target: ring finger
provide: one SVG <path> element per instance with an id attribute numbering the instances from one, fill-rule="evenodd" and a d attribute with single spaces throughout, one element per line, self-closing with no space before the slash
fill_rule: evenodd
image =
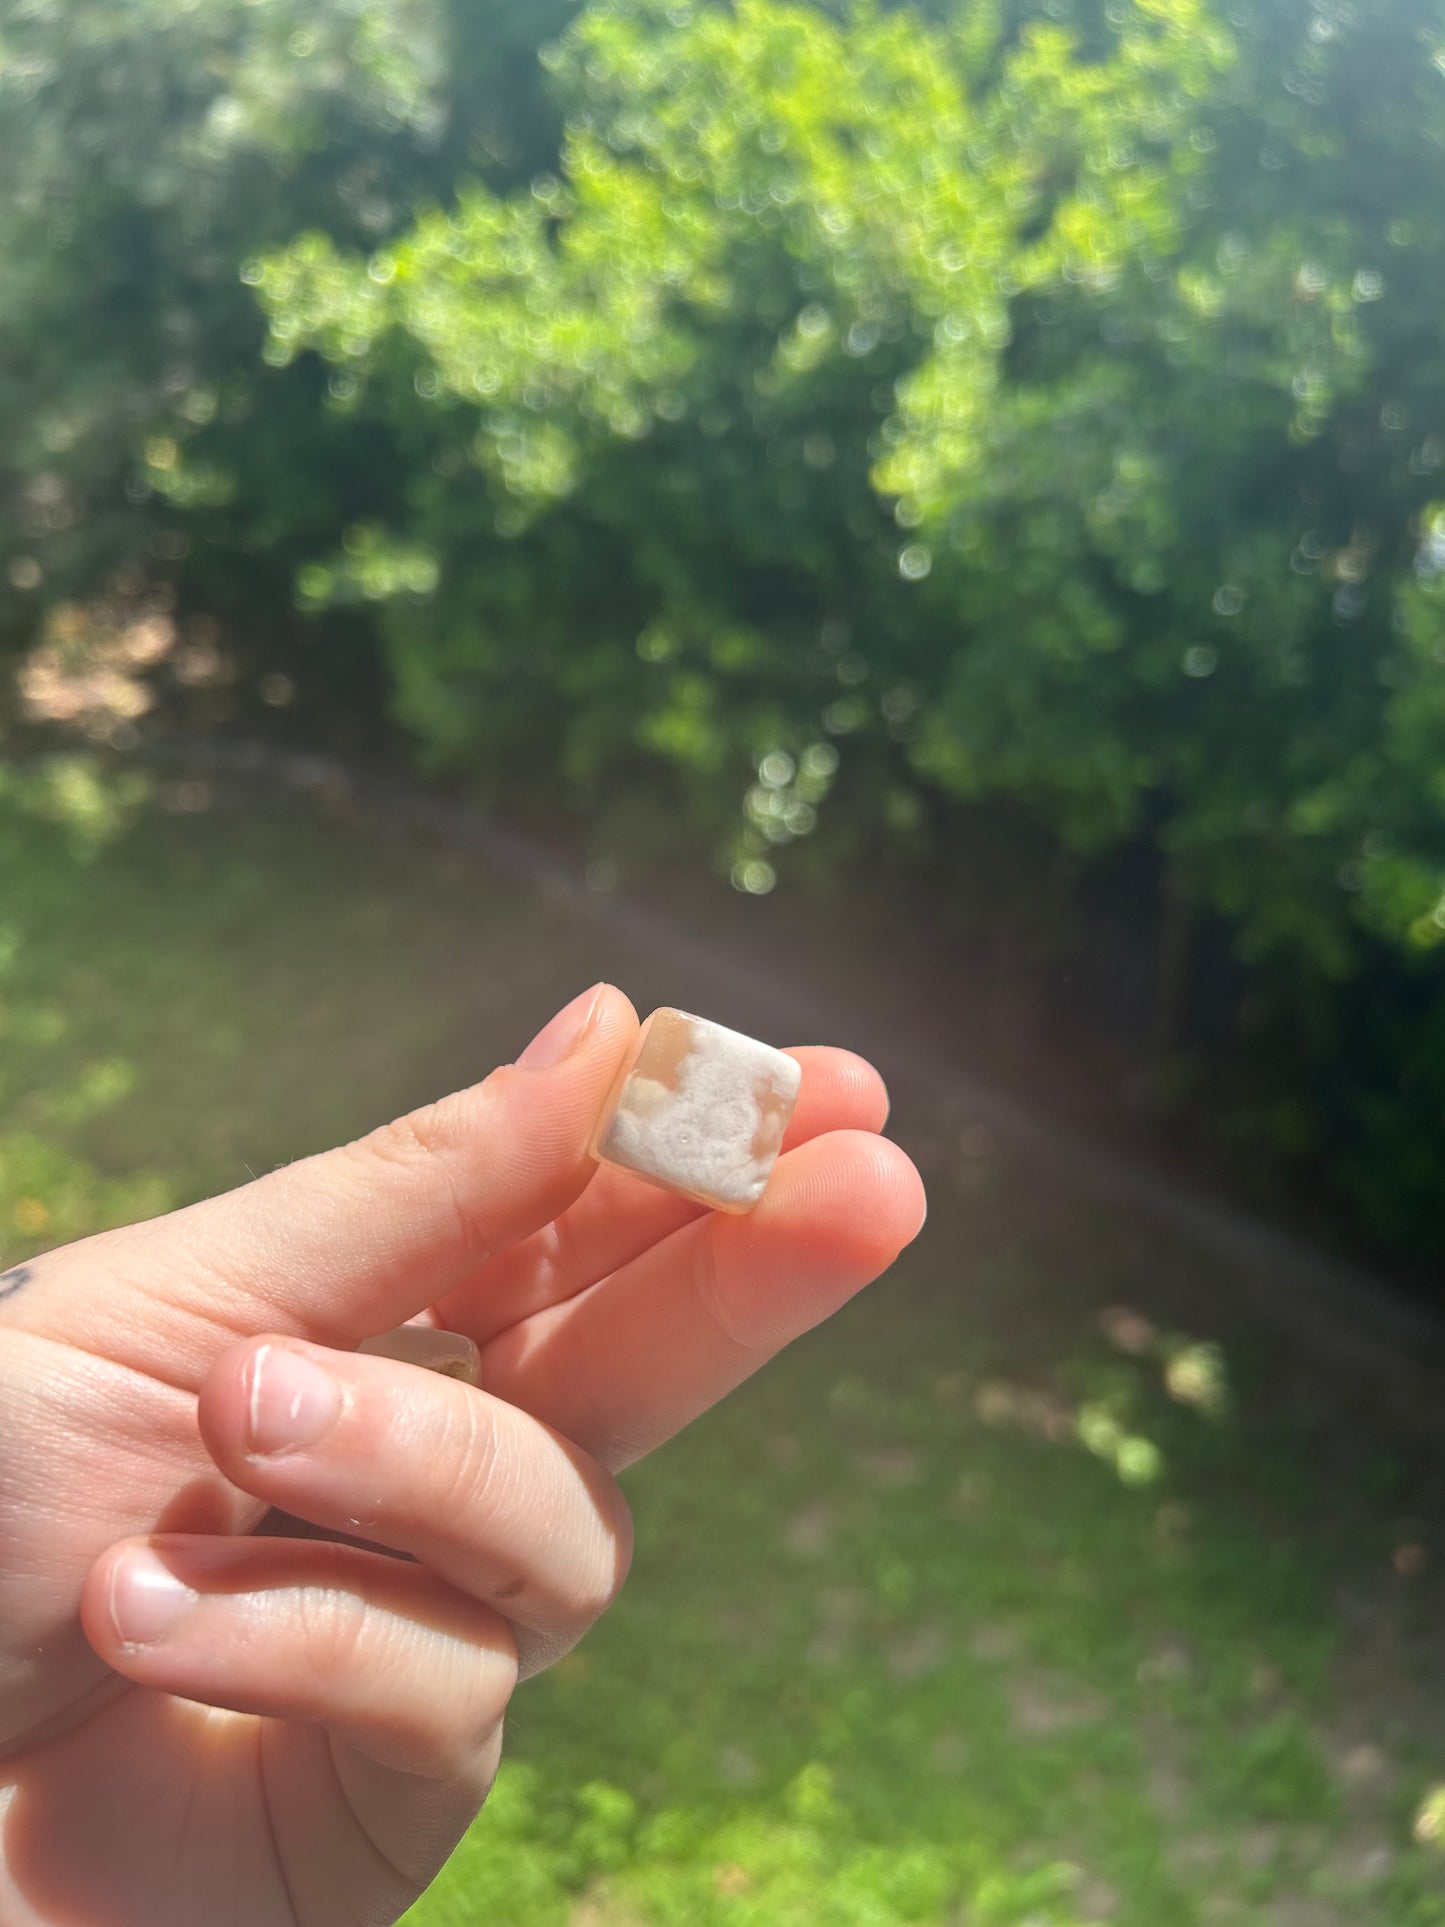
<path id="1" fill-rule="evenodd" d="M 163 1534 L 117 1542 L 90 1568 L 80 1608 L 87 1637 L 103 1659 L 134 1682 L 218 1708 L 288 1720 L 319 1722 L 383 1767 L 436 1780 L 474 1780 L 479 1803 L 495 1764 L 495 1736 L 518 1672 L 511 1630 L 499 1614 L 423 1569 L 373 1552 L 316 1542 Z"/>

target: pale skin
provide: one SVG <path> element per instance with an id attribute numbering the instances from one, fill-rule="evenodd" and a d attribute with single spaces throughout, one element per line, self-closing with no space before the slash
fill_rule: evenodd
<path id="1" fill-rule="evenodd" d="M 922 1226 L 923 1187 L 907 1156 L 880 1135 L 888 1103 L 877 1073 L 847 1051 L 797 1049 L 803 1085 L 779 1164 L 761 1204 L 746 1217 L 716 1215 L 586 1158 L 589 1128 L 638 1025 L 622 993 L 599 985 L 558 1013 L 514 1066 L 372 1135 L 165 1218 L 88 1239 L 0 1275 L 0 1927 L 385 1927 L 424 1891 L 484 1802 L 499 1764 L 504 1713 L 515 1684 L 567 1651 L 617 1595 L 631 1559 L 630 1516 L 614 1475 L 661 1444 L 883 1271 Z M 481 1390 L 353 1347 L 417 1317 L 468 1335 L 481 1347 Z M 296 1365 L 320 1367 L 320 1393 L 306 1399 Z"/>

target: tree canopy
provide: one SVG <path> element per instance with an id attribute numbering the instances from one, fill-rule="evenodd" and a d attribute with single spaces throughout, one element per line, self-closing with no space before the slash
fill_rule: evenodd
<path id="1" fill-rule="evenodd" d="M 1227 930 L 1251 990 L 1218 1053 L 1245 1065 L 1265 1022 L 1278 1089 L 1244 1078 L 1242 1102 L 1290 1155 L 1324 1160 L 1356 1228 L 1410 1256 L 1436 1254 L 1445 1146 L 1445 362 L 1438 317 L 1444 284 L 1445 8 L 1436 0 L 1107 0 L 1107 4 L 596 0 L 587 8 L 205 0 L 186 10 L 111 0 L 75 34 L 57 7 L 12 5 L 0 39 L 0 142 L 17 157 L 0 306 L 13 562 L 4 621 L 23 646 L 43 604 L 129 558 L 241 627 L 284 597 L 298 637 L 325 623 L 380 651 L 393 714 L 422 762 L 502 789 L 536 783 L 583 807 L 623 781 L 677 804 L 745 890 L 771 889 L 822 818 L 925 849 L 942 876 L 960 814 L 1005 810 L 1070 859 L 1079 890 L 1118 849 L 1150 851 L 1162 899 Z M 1047 895 L 1020 855 L 1018 890 Z"/>

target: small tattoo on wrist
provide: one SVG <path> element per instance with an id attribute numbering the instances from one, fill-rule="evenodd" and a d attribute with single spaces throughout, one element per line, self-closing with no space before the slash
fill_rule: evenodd
<path id="1" fill-rule="evenodd" d="M 0 1302 L 14 1295 L 33 1279 L 34 1273 L 30 1267 L 22 1265 L 0 1274 Z"/>

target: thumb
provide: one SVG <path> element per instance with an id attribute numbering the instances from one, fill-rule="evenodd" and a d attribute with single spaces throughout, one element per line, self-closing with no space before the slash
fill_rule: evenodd
<path id="1" fill-rule="evenodd" d="M 299 1335 L 342 1347 L 401 1323 L 438 1298 L 500 1249 L 540 1228 L 569 1205 L 593 1173 L 586 1146 L 597 1112 L 638 1029 L 636 1013 L 623 993 L 603 983 L 573 1000 L 538 1034 L 516 1063 L 343 1147 L 297 1162 L 227 1194 L 55 1255 L 50 1288 L 35 1293 L 23 1322 L 194 1390 L 223 1342 L 262 1331 Z"/>

